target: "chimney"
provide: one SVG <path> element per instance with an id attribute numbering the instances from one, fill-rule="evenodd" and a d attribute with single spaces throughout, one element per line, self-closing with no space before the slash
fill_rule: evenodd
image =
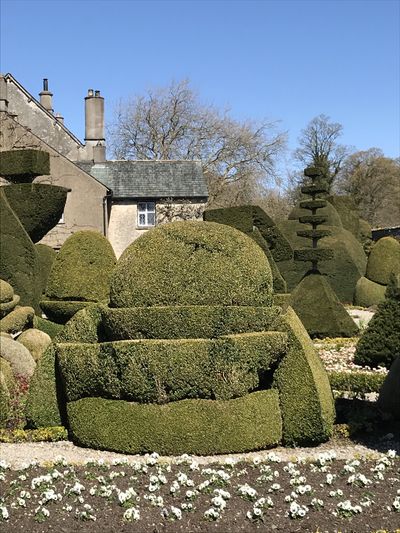
<path id="1" fill-rule="evenodd" d="M 103 142 L 105 141 L 104 132 L 104 98 L 100 96 L 100 91 L 89 89 L 87 97 L 85 97 L 85 141 L 91 141 L 89 144 L 97 145 L 99 141 Z"/>
<path id="2" fill-rule="evenodd" d="M 64 118 L 60 113 L 56 113 L 55 116 L 56 119 L 59 123 L 64 124 Z"/>
<path id="3" fill-rule="evenodd" d="M 44 78 L 46 79 L 43 79 L 43 88 L 42 92 L 39 93 L 41 106 L 42 105 L 48 112 L 53 113 L 52 104 L 52 99 L 53 93 L 51 93 L 48 89 L 48 79 Z"/>
<path id="4" fill-rule="evenodd" d="M 0 76 L 0 112 L 3 111 L 7 111 L 8 109 L 8 103 L 7 86 L 7 82 L 4 76 Z"/>

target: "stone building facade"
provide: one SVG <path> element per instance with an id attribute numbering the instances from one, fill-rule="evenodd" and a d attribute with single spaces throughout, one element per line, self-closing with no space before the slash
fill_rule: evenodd
<path id="1" fill-rule="evenodd" d="M 89 90 L 85 100 L 85 140 L 84 144 L 65 127 L 63 117 L 58 113 L 54 115 L 52 94 L 49 89 L 47 80 L 43 80 L 43 88 L 36 100 L 10 73 L 0 77 L 0 151 L 25 148 L 33 148 L 49 151 L 51 176 L 39 176 L 35 181 L 48 181 L 72 189 L 69 193 L 62 220 L 42 241 L 58 249 L 70 234 L 82 229 L 93 229 L 101 232 L 108 237 L 115 250 L 117 257 L 135 239 L 154 225 L 170 220 L 201 218 L 208 196 L 207 189 L 200 163 L 195 161 L 107 161 L 104 128 L 104 100 L 99 91 Z"/>

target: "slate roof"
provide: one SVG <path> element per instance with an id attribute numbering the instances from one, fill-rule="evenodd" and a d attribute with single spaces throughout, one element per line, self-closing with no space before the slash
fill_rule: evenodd
<path id="1" fill-rule="evenodd" d="M 114 198 L 208 198 L 208 193 L 200 161 L 158 161 L 146 160 L 144 161 L 107 161 L 103 163 L 77 162 L 76 164 L 112 190 Z"/>

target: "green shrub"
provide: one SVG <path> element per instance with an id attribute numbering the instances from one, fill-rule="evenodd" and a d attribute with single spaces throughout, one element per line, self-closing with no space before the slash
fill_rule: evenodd
<path id="1" fill-rule="evenodd" d="M 327 373 L 305 329 L 293 309 L 289 307 L 284 315 L 280 317 L 275 325 L 277 329 L 288 333 L 288 350 L 276 369 L 273 386 L 279 390 L 280 402 L 283 424 L 283 442 L 288 445 L 296 445 L 318 443 L 329 439 L 332 433 L 335 414 L 334 403 Z"/>
<path id="2" fill-rule="evenodd" d="M 291 294 L 290 304 L 300 319 L 311 338 L 320 337 L 318 338 L 354 337 L 358 332 L 358 327 L 338 299 L 325 277 L 319 274 L 309 273 L 303 279 Z"/>
<path id="3" fill-rule="evenodd" d="M 241 398 L 226 401 L 206 400 L 184 400 L 163 405 L 151 404 L 147 405 L 97 398 L 86 398 L 68 404 L 68 415 L 73 440 L 80 445 L 97 449 L 106 449 L 123 453 L 142 453 L 155 451 L 165 455 L 186 453 L 200 455 L 206 455 L 220 453 L 239 453 L 251 450 L 264 449 L 279 443 L 282 435 L 281 420 L 278 395 L 277 391 L 270 390 L 256 392 Z"/>
<path id="4" fill-rule="evenodd" d="M 373 247 L 369 256 L 366 271 L 366 277 L 373 282 L 383 285 L 388 285 L 390 275 L 393 271 L 396 274 L 400 274 L 400 243 L 392 237 L 384 237 L 379 239 Z"/>
<path id="5" fill-rule="evenodd" d="M 286 349 L 286 334 L 276 332 L 262 332 L 225 336 L 215 340 L 208 339 L 148 340 L 116 342 L 93 345 L 81 344 L 56 344 L 56 350 L 68 401 L 74 401 L 87 396 L 120 399 L 145 403 L 162 403 L 190 398 L 221 399 L 225 400 L 244 395 L 259 387 L 259 373 L 268 370 L 275 361 L 282 356 Z"/>
<path id="6" fill-rule="evenodd" d="M 381 285 L 370 280 L 365 277 L 361 277 L 358 281 L 356 285 L 354 297 L 354 303 L 356 306 L 367 307 L 377 305 L 383 301 L 385 297 L 386 285 Z"/>
<path id="7" fill-rule="evenodd" d="M 57 255 L 54 249 L 47 245 L 43 244 L 36 244 L 36 249 L 38 254 L 39 260 L 39 274 L 37 282 L 40 286 L 40 290 L 41 296 L 44 292 L 47 284 L 47 280 L 53 263 Z"/>
<path id="8" fill-rule="evenodd" d="M 22 224 L 24 228 L 34 243 L 40 241 L 59 221 L 64 209 L 69 189 L 63 187 L 39 183 L 21 183 L 7 186 L 4 190 L 10 205 Z"/>
<path id="9" fill-rule="evenodd" d="M 104 330 L 107 340 L 149 339 L 214 338 L 223 335 L 267 330 L 279 313 L 279 308 L 275 306 L 267 307 L 235 306 L 182 306 L 115 308 L 108 308 L 104 306 L 102 308 Z"/>
<path id="10" fill-rule="evenodd" d="M 48 347 L 38 363 L 30 382 L 26 406 L 26 416 L 29 426 L 34 428 L 65 425 L 65 398 L 55 357 L 54 343 Z M 54 342 L 63 342 L 67 341 L 74 342 L 95 343 L 102 339 L 101 334 L 101 313 L 97 307 L 93 306 L 78 312 L 62 329 L 54 338 Z"/>
<path id="11" fill-rule="evenodd" d="M 339 215 L 341 221 L 344 229 L 352 233 L 359 241 L 361 236 L 360 233 L 360 219 L 357 207 L 352 197 L 347 195 L 334 195 L 326 197 L 326 200 L 328 200 L 336 210 Z"/>
<path id="12" fill-rule="evenodd" d="M 322 199 L 316 199 L 314 200 L 310 199 L 308 200 L 304 200 L 299 202 L 299 205 L 301 209 L 310 210 L 323 208 L 327 206 L 327 201 Z"/>
<path id="13" fill-rule="evenodd" d="M 1 153 L 0 164 L 0 176 L 4 177 L 8 180 L 16 183 L 23 182 L 31 182 L 36 177 L 40 175 L 50 175 L 50 168 L 49 153 L 43 151 L 28 149 L 24 149 L 22 150 L 5 151 Z"/>
<path id="14" fill-rule="evenodd" d="M 399 285 L 399 276 L 392 275 L 386 293 L 385 300 L 378 307 L 377 311 L 370 321 L 367 328 L 358 342 L 354 358 L 354 362 L 359 365 L 372 367 L 383 366 L 389 369 L 393 361 L 400 353 L 400 295 L 396 289 Z"/>
<path id="15" fill-rule="evenodd" d="M 385 379 L 385 375 L 376 373 L 366 372 L 354 372 L 356 371 L 349 372 L 329 371 L 328 375 L 331 386 L 332 389 L 337 391 L 354 393 L 355 395 L 363 396 L 369 393 L 378 393 Z"/>
<path id="16" fill-rule="evenodd" d="M 53 339 L 56 335 L 62 331 L 64 326 L 50 321 L 39 316 L 35 315 L 33 319 L 33 327 L 42 331 L 46 333 Z"/>
<path id="17" fill-rule="evenodd" d="M 0 428 L 4 428 L 10 416 L 11 406 L 11 401 L 10 392 L 7 386 L 6 380 L 3 374 L 2 369 L 0 369 Z M 0 361 L 1 364 L 1 358 Z"/>
<path id="18" fill-rule="evenodd" d="M 294 251 L 294 260 L 297 261 L 309 262 L 310 261 L 314 262 L 315 261 L 326 261 L 331 260 L 334 256 L 333 250 L 325 248 L 308 248 L 304 249 L 298 249 Z"/>
<path id="19" fill-rule="evenodd" d="M 8 282 L 13 288 L 15 293 L 19 295 L 21 305 L 26 306 L 32 306 L 36 312 L 40 311 L 38 303 L 40 296 L 40 288 L 37 282 L 39 274 L 39 259 L 37 251 L 35 247 L 15 213 L 11 208 L 3 190 L 8 186 L 0 187 L 0 278 Z"/>
<path id="20" fill-rule="evenodd" d="M 253 232 L 253 205 L 243 205 L 243 206 L 215 209 L 208 209 L 204 211 L 203 217 L 205 221 L 228 225 L 246 234 Z"/>
<path id="21" fill-rule="evenodd" d="M 367 260 L 362 246 L 352 234 L 343 228 L 330 226 L 322 226 L 316 231 L 330 231 L 332 235 L 322 238 L 317 247 L 333 249 L 334 253 L 334 259 L 323 264 L 323 271 L 336 294 L 341 302 L 352 303 L 356 284 L 359 278 L 365 274 Z M 289 293 L 295 288 L 309 269 L 306 263 L 291 261 L 283 261 L 278 264 L 281 273 L 286 281 Z M 311 241 L 297 235 L 297 231 L 305 231 L 303 225 L 294 220 L 279 222 L 279 227 L 289 241 L 294 249 L 311 247 Z"/>
<path id="22" fill-rule="evenodd" d="M 47 283 L 46 292 L 41 304 L 44 311 L 49 318 L 55 322 L 66 322 L 77 310 L 82 308 L 88 302 L 108 302 L 109 296 L 109 286 L 111 273 L 115 265 L 116 259 L 111 245 L 103 235 L 94 231 L 79 231 L 67 239 L 61 248 L 53 264 Z"/>
<path id="23" fill-rule="evenodd" d="M 279 271 L 268 245 L 266 240 L 262 237 L 261 233 L 257 227 L 252 232 L 247 234 L 261 247 L 264 252 L 268 260 L 271 269 L 273 281 L 273 287 L 274 293 L 286 293 L 287 289 L 286 283 Z"/>
<path id="24" fill-rule="evenodd" d="M 250 239 L 234 228 L 209 222 L 199 222 L 185 221 L 166 224 L 156 227 L 132 243 L 121 256 L 111 278 L 111 287 L 110 298 L 112 307 L 158 306 L 169 305 L 270 305 L 272 298 L 272 274 L 267 260 L 261 249 Z"/>

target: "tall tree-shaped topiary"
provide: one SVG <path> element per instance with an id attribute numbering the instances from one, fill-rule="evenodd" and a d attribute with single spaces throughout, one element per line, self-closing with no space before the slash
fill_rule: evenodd
<path id="1" fill-rule="evenodd" d="M 318 168 L 310 167 L 305 169 L 304 173 L 306 177 L 310 178 L 311 183 L 302 187 L 302 193 L 312 198 L 300 202 L 300 207 L 310 211 L 309 215 L 300 216 L 298 221 L 302 224 L 311 224 L 311 229 L 297 231 L 298 236 L 312 240 L 312 247 L 295 250 L 294 255 L 295 261 L 311 262 L 311 268 L 291 294 L 290 304 L 296 312 L 311 337 L 351 337 L 357 333 L 357 327 L 337 298 L 327 279 L 319 272 L 319 262 L 333 259 L 333 251 L 328 248 L 318 248 L 318 241 L 332 233 L 326 229 L 317 229 L 326 222 L 326 216 L 318 215 L 316 211 L 327 206 L 326 200 L 317 196 L 327 192 L 327 185 L 323 182 Z"/>

